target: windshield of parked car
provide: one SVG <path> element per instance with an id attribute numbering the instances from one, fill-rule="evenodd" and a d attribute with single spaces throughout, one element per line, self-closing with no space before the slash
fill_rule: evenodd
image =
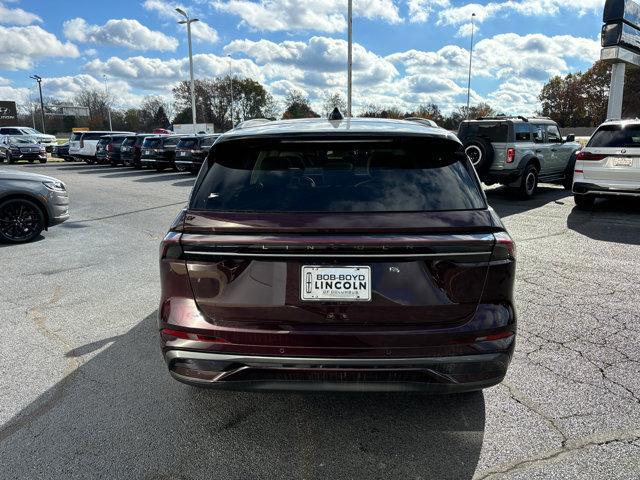
<path id="1" fill-rule="evenodd" d="M 146 138 L 143 143 L 143 148 L 158 148 L 162 146 L 162 140 L 159 138 Z"/>
<path id="2" fill-rule="evenodd" d="M 77 133 L 72 133 L 72 134 L 69 140 L 71 142 L 79 141 L 81 139 L 82 135 L 82 133 L 81 133 L 75 132 Z"/>
<path id="3" fill-rule="evenodd" d="M 459 134 L 460 138 L 480 137 L 484 138 L 490 142 L 503 143 L 508 141 L 508 133 L 509 129 L 507 123 L 474 122 L 464 122 L 460 125 Z"/>
<path id="4" fill-rule="evenodd" d="M 198 139 L 196 138 L 184 138 L 179 141 L 177 145 L 177 149 L 194 149 L 198 148 Z"/>
<path id="5" fill-rule="evenodd" d="M 485 201 L 466 156 L 458 143 L 437 139 L 412 140 L 404 139 L 346 141 L 336 139 L 331 141 L 274 140 L 225 142 L 216 146 L 214 162 L 192 200 L 192 208 L 219 211 L 274 212 L 383 212 L 464 210 L 485 208 Z"/>
<path id="6" fill-rule="evenodd" d="M 15 144 L 34 144 L 39 142 L 34 138 L 30 137 L 12 137 L 14 138 L 10 138 L 10 143 Z"/>
<path id="7" fill-rule="evenodd" d="M 20 129 L 27 134 L 34 135 L 41 135 L 41 132 L 38 131 L 32 128 L 25 127 L 25 128 Z"/>
<path id="8" fill-rule="evenodd" d="M 636 125 L 628 125 L 624 126 L 618 125 L 606 125 L 597 130 L 592 137 L 587 146 L 589 147 L 604 148 L 608 147 L 613 148 L 640 148 L 640 124 Z"/>

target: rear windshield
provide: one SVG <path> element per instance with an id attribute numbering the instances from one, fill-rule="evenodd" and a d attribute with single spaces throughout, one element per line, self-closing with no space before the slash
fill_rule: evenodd
<path id="1" fill-rule="evenodd" d="M 640 125 L 628 125 L 623 128 L 619 125 L 606 125 L 597 130 L 592 137 L 588 144 L 588 147 L 608 147 L 619 148 L 623 147 L 630 148 L 640 148 Z"/>
<path id="2" fill-rule="evenodd" d="M 509 132 L 508 124 L 504 123 L 492 123 L 470 122 L 463 122 L 460 126 L 459 134 L 460 138 L 478 137 L 482 137 L 492 142 L 497 142 L 504 143 L 508 141 L 508 130 Z"/>
<path id="3" fill-rule="evenodd" d="M 178 150 L 179 149 L 194 149 L 198 147 L 198 139 L 194 138 L 182 138 L 177 145 Z"/>
<path id="4" fill-rule="evenodd" d="M 132 146 L 136 144 L 136 137 L 128 137 L 123 141 L 122 145 L 125 146 Z"/>
<path id="5" fill-rule="evenodd" d="M 102 138 L 98 141 L 98 145 L 105 145 L 109 144 L 111 139 L 109 138 Z"/>
<path id="6" fill-rule="evenodd" d="M 112 141 L 111 143 L 115 145 L 121 145 L 124 141 L 127 138 L 125 137 L 112 137 Z"/>
<path id="7" fill-rule="evenodd" d="M 169 138 L 165 138 L 163 143 L 164 147 L 170 148 L 176 146 L 180 140 L 180 138 L 175 137 L 171 137 Z"/>
<path id="8" fill-rule="evenodd" d="M 271 212 L 411 212 L 480 209 L 486 207 L 483 195 L 460 145 L 451 141 L 431 139 L 419 140 L 391 139 L 384 141 L 378 140 L 289 141 L 266 140 L 251 142 L 225 142 L 215 147 L 215 160 L 192 199 L 191 208 L 216 211 Z"/>
<path id="9" fill-rule="evenodd" d="M 157 148 L 161 147 L 162 143 L 162 140 L 158 138 L 146 138 L 144 141 L 142 146 L 145 148 Z"/>
<path id="10" fill-rule="evenodd" d="M 209 147 L 213 145 L 217 138 L 218 137 L 207 137 L 202 140 L 201 145 L 203 147 Z"/>
<path id="11" fill-rule="evenodd" d="M 82 138 L 84 141 L 91 140 L 98 140 L 103 136 L 105 135 L 105 132 L 90 132 L 88 133 L 84 133 Z"/>

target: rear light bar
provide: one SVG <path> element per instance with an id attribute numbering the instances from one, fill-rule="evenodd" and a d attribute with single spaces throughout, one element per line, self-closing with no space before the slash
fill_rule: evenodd
<path id="1" fill-rule="evenodd" d="M 181 330 L 169 329 L 162 329 L 162 334 L 166 336 L 172 337 L 177 339 L 190 340 L 204 342 L 224 344 L 228 344 L 231 343 L 222 338 L 216 337 L 212 337 L 195 333 L 186 332 Z"/>
<path id="2" fill-rule="evenodd" d="M 514 260 L 517 252 L 516 245 L 512 238 L 511 238 L 507 232 L 499 232 L 494 234 L 496 241 L 494 252 L 493 260 L 500 260 L 509 259 Z"/>
<path id="3" fill-rule="evenodd" d="M 513 163 L 515 159 L 516 153 L 516 152 L 515 148 L 508 148 L 507 151 L 507 155 L 506 162 L 509 163 Z"/>
<path id="4" fill-rule="evenodd" d="M 576 160 L 581 161 L 599 161 L 605 159 L 609 155 L 601 154 L 594 154 L 589 152 L 581 151 L 576 155 Z"/>

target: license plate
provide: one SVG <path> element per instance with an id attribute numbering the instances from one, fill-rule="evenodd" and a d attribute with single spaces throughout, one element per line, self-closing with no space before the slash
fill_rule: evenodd
<path id="1" fill-rule="evenodd" d="M 366 266 L 333 267 L 303 266 L 301 274 L 301 300 L 306 301 L 371 301 L 371 268 Z"/>
<path id="2" fill-rule="evenodd" d="M 149 155 L 152 153 L 148 150 L 147 149 L 144 153 L 144 155 Z"/>
<path id="3" fill-rule="evenodd" d="M 633 158 L 614 158 L 613 161 L 613 165 L 617 167 L 631 167 L 633 164 Z"/>
<path id="4" fill-rule="evenodd" d="M 187 154 L 187 152 L 180 152 L 180 156 L 183 157 L 185 157 Z"/>

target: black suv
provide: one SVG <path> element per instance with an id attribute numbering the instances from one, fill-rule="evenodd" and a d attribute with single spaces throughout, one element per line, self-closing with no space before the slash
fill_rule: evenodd
<path id="1" fill-rule="evenodd" d="M 180 171 L 188 171 L 193 174 L 197 173 L 208 154 L 212 146 L 220 135 L 203 135 L 201 136 L 191 136 L 181 138 L 176 147 L 175 160 L 176 168 Z"/>
<path id="2" fill-rule="evenodd" d="M 154 168 L 158 171 L 162 171 L 168 168 L 175 168 L 175 153 L 177 144 L 182 137 L 175 135 L 167 136 L 160 135 L 147 137 L 142 144 L 141 165 L 151 168 Z"/>
<path id="3" fill-rule="evenodd" d="M 530 198 L 535 194 L 538 182 L 561 183 L 569 190 L 572 184 L 576 153 L 581 147 L 572 134 L 563 139 L 557 124 L 548 118 L 533 118 L 500 116 L 464 121 L 459 128 L 458 137 L 464 143 L 465 151 L 483 182 L 489 185 L 499 183 L 516 189 L 523 198 Z"/>
<path id="4" fill-rule="evenodd" d="M 137 169 L 141 168 L 141 148 L 144 140 L 152 135 L 149 134 L 138 134 L 136 135 L 127 136 L 122 144 L 120 151 L 121 158 L 124 165 L 136 168 Z"/>
<path id="5" fill-rule="evenodd" d="M 108 135 L 100 138 L 96 148 L 96 162 L 99 164 L 108 164 L 115 166 L 122 163 L 121 154 L 121 147 L 125 139 L 127 138 L 126 135 Z"/>

